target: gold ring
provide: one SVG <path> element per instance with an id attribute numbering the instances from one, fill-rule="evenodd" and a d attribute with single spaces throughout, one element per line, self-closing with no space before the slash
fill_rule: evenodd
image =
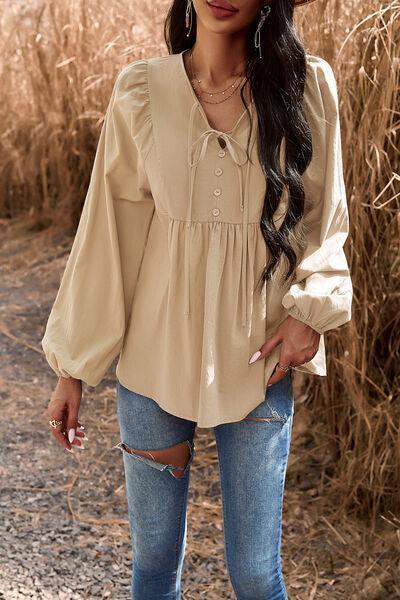
<path id="1" fill-rule="evenodd" d="M 50 421 L 49 419 L 49 423 L 53 428 L 57 428 L 59 425 L 63 424 L 63 420 L 51 419 Z"/>

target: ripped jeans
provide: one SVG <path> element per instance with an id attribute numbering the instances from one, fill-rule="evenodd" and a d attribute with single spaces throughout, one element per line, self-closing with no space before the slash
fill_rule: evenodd
<path id="1" fill-rule="evenodd" d="M 223 512 L 225 559 L 229 576 L 237 598 L 241 600 L 282 600 L 288 598 L 282 574 L 280 551 L 282 510 L 285 479 L 290 444 L 294 405 L 291 369 L 282 379 L 266 389 L 265 399 L 241 421 L 221 424 L 214 428 L 218 456 Z M 114 448 L 122 450 L 133 558 L 132 563 L 131 600 L 178 600 L 181 593 L 181 575 L 185 549 L 187 526 L 186 516 L 190 467 L 197 450 L 193 440 L 197 423 L 171 415 L 160 408 L 154 400 L 129 390 L 117 380 L 117 410 L 121 440 Z M 150 451 L 160 449 L 177 449 L 189 448 L 187 463 L 178 467 L 174 462 L 155 460 Z M 148 456 L 134 454 L 131 449 L 150 450 Z"/>

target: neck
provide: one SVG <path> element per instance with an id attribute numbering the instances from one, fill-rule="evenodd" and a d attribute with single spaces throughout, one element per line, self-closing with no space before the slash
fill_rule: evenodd
<path id="1" fill-rule="evenodd" d="M 198 23 L 196 41 L 192 49 L 192 62 L 197 78 L 207 82 L 210 87 L 217 88 L 230 79 L 238 77 L 245 72 L 246 56 L 245 40 L 243 35 L 222 36 L 214 34 L 201 28 L 201 24 Z"/>

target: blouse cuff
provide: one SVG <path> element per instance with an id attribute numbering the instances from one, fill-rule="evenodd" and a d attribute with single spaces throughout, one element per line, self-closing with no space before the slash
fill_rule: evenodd
<path id="1" fill-rule="evenodd" d="M 287 304 L 286 305 L 288 309 L 288 314 L 294 318 L 308 325 L 317 332 L 321 335 L 324 333 L 324 330 L 319 327 L 313 320 L 309 314 L 303 313 L 293 302 L 292 306 Z"/>

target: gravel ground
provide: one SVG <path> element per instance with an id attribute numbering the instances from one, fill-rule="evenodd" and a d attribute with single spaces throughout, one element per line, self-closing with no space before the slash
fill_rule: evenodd
<path id="1" fill-rule="evenodd" d="M 125 599 L 129 598 L 130 554 L 125 505 L 122 464 L 119 455 L 111 455 L 111 449 L 99 455 L 101 447 L 91 446 L 89 440 L 79 456 L 72 456 L 56 444 L 37 415 L 39 405 L 33 398 L 26 396 L 12 403 L 11 410 L 1 422 L 1 490 L 0 511 L 3 516 L 0 522 L 0 560 L 1 568 L 0 597 L 10 599 L 23 598 L 73 600 L 87 598 L 106 598 Z M 108 463 L 107 473 L 104 472 L 104 463 Z M 20 418 L 14 414 L 17 407 Z"/>

